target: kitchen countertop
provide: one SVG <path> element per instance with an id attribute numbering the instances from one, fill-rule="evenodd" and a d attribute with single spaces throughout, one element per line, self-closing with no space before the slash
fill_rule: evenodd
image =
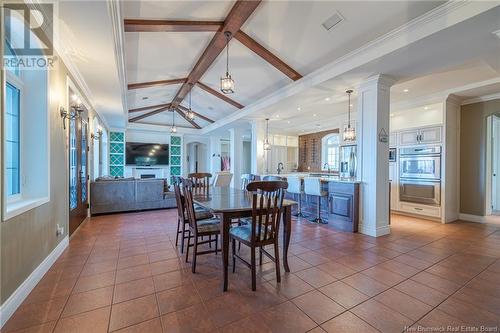
<path id="1" fill-rule="evenodd" d="M 350 183 L 354 184 L 357 183 L 361 183 L 360 181 L 356 180 L 341 178 L 341 177 L 337 175 L 319 172 L 315 173 L 316 172 L 294 172 L 292 173 L 286 173 L 278 174 L 274 173 L 274 174 L 261 175 L 261 177 L 268 176 L 274 176 L 285 177 L 285 178 L 293 176 L 303 178 L 312 176 L 313 177 L 318 177 L 320 178 L 322 182 L 329 182 Z"/>

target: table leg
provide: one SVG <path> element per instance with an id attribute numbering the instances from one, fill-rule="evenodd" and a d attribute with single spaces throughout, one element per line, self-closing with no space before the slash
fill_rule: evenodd
<path id="1" fill-rule="evenodd" d="M 283 216 L 283 227 L 284 225 L 283 234 L 283 264 L 286 272 L 290 272 L 290 269 L 288 263 L 288 251 L 290 242 L 291 234 L 291 206 L 286 206 L 284 207 Z"/>
<path id="2" fill-rule="evenodd" d="M 223 271 L 223 291 L 227 291 L 228 287 L 228 269 L 229 247 L 229 230 L 231 219 L 227 214 L 221 213 L 221 237 L 222 249 Z"/>

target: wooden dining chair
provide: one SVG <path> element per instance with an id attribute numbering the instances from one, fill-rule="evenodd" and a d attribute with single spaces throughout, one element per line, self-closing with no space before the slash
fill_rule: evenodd
<path id="1" fill-rule="evenodd" d="M 183 178 L 178 176 L 174 176 L 173 181 L 174 191 L 176 200 L 178 215 L 177 221 L 176 242 L 176 246 L 178 246 L 179 240 L 179 236 L 181 236 L 181 253 L 183 253 L 185 241 L 188 237 L 188 226 L 189 222 L 187 216 L 185 203 L 185 199 L 181 189 L 182 185 Z M 211 218 L 214 216 L 210 212 L 203 208 L 195 205 L 195 214 L 197 220 L 201 220 Z"/>
<path id="2" fill-rule="evenodd" d="M 280 220 L 282 218 L 284 193 L 288 186 L 288 183 L 284 181 L 260 181 L 247 184 L 247 190 L 252 193 L 252 215 L 251 224 L 236 226 L 231 228 L 229 234 L 232 245 L 233 273 L 235 272 L 236 262 L 237 258 L 251 269 L 252 281 L 252 290 L 256 291 L 256 264 L 255 249 L 259 249 L 260 264 L 262 265 L 262 255 L 264 254 L 268 257 L 275 263 L 276 277 L 278 283 L 281 282 L 280 269 L 278 239 Z M 244 244 L 250 247 L 251 260 L 248 262 L 240 256 L 236 251 L 236 241 Z M 263 248 L 267 245 L 274 245 L 274 257 Z"/>
<path id="3" fill-rule="evenodd" d="M 249 183 L 253 181 L 255 181 L 255 175 L 249 174 L 243 174 L 241 177 L 241 190 L 247 191 L 246 190 L 246 188 Z"/>
<path id="4" fill-rule="evenodd" d="M 195 195 L 203 194 L 208 195 L 209 191 L 210 183 L 210 179 L 213 175 L 209 173 L 190 173 L 187 178 L 192 181 L 192 191 L 193 191 Z"/>
<path id="5" fill-rule="evenodd" d="M 218 254 L 218 236 L 220 233 L 220 221 L 218 218 L 214 217 L 206 219 L 196 219 L 195 206 L 193 196 L 194 183 L 188 179 L 183 179 L 183 190 L 188 221 L 188 242 L 186 250 L 186 262 L 188 262 L 189 252 L 189 248 L 193 246 L 192 273 L 195 273 L 196 267 L 196 260 L 198 255 L 213 253 Z M 204 251 L 198 251 L 198 245 L 209 244 L 215 241 L 215 247 L 216 248 Z M 209 236 L 208 240 L 202 240 L 203 236 Z M 211 238 L 215 235 L 215 239 Z M 191 245 L 191 238 L 193 242 Z"/>
<path id="6" fill-rule="evenodd" d="M 283 177 L 277 176 L 264 176 L 263 179 L 263 181 L 283 181 L 284 179 Z"/>

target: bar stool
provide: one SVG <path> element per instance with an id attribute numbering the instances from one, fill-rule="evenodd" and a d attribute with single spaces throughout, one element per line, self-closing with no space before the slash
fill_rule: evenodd
<path id="1" fill-rule="evenodd" d="M 299 217 L 304 217 L 301 210 L 301 204 L 302 194 L 304 193 L 301 178 L 294 176 L 292 177 L 287 177 L 288 187 L 287 192 L 292 194 L 295 195 L 293 196 L 298 195 L 298 210 L 296 214 L 293 215 Z"/>
<path id="2" fill-rule="evenodd" d="M 321 185 L 321 179 L 317 177 L 305 177 L 304 180 L 304 191 L 306 195 L 318 196 L 317 213 L 317 217 L 310 221 L 317 223 L 326 224 L 329 222 L 321 219 L 321 198 L 327 196 L 328 192 L 322 190 Z"/>

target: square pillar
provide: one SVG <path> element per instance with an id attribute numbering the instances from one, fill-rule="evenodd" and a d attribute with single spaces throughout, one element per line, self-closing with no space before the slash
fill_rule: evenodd
<path id="1" fill-rule="evenodd" d="M 359 231 L 364 234 L 375 237 L 390 234 L 389 215 L 389 162 L 388 158 L 389 144 L 390 96 L 390 87 L 394 81 L 384 75 L 378 75 L 368 79 L 360 85 L 358 92 L 358 107 L 359 125 L 357 131 L 360 152 L 359 157 L 361 188 L 360 222 Z"/>
<path id="2" fill-rule="evenodd" d="M 233 173 L 233 177 L 231 183 L 231 187 L 236 188 L 240 188 L 241 180 L 241 173 L 243 161 L 243 138 L 244 130 L 239 128 L 233 128 L 229 130 L 230 134 L 230 160 L 231 172 Z"/>

